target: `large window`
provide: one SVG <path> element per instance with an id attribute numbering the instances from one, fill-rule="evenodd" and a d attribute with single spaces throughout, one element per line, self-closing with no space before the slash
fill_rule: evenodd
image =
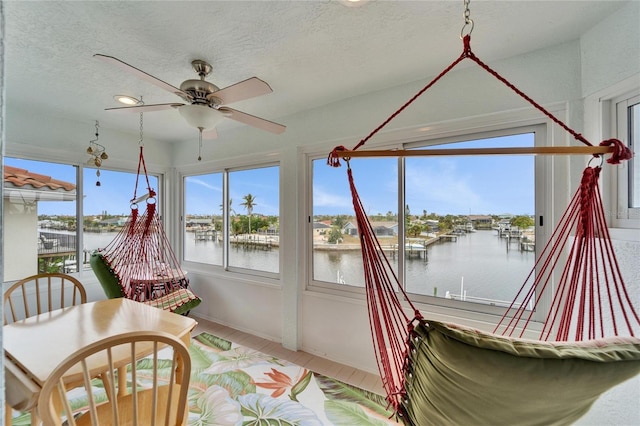
<path id="1" fill-rule="evenodd" d="M 44 272 L 59 272 L 72 273 L 89 268 L 89 255 L 93 250 L 104 247 L 111 242 L 128 217 L 137 174 L 101 169 L 99 178 L 95 168 L 83 168 L 82 166 L 5 157 L 4 202 L 4 279 L 9 281 Z M 158 176 L 152 175 L 148 179 L 151 187 L 160 195 Z M 138 190 L 138 196 L 144 195 L 147 191 L 146 180 Z M 78 199 L 82 199 L 82 210 L 78 204 Z"/>
<path id="2" fill-rule="evenodd" d="M 381 247 L 396 270 L 400 283 L 414 300 L 447 305 L 475 304 L 477 310 L 494 311 L 496 306 L 504 308 L 510 303 L 534 266 L 536 246 L 535 215 L 535 157 L 531 155 L 438 156 L 400 158 L 354 158 L 351 163 L 355 185 Z M 311 286 L 336 290 L 356 291 L 364 285 L 361 251 L 345 167 L 333 168 L 327 166 L 325 157 L 312 160 L 313 223 L 310 230 L 313 241 Z M 404 149 L 518 147 L 535 146 L 537 128 L 531 128 L 408 144 Z"/>
<path id="3" fill-rule="evenodd" d="M 265 166 L 242 169 L 232 169 L 217 173 L 186 176 L 184 180 L 184 260 L 219 266 L 225 269 L 270 275 L 279 273 L 280 224 L 279 219 L 279 166 Z"/>

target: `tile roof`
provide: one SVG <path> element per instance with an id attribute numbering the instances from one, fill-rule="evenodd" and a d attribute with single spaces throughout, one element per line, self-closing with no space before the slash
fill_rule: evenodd
<path id="1" fill-rule="evenodd" d="M 71 183 L 55 179 L 49 176 L 30 172 L 27 170 L 11 166 L 4 165 L 4 184 L 15 187 L 30 187 L 34 189 L 58 191 L 59 190 L 70 192 L 76 190 L 76 185 Z"/>

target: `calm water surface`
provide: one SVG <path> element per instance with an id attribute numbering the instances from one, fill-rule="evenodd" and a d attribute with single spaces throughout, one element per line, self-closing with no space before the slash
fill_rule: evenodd
<path id="1" fill-rule="evenodd" d="M 406 275 L 407 290 L 412 293 L 443 296 L 448 292 L 459 296 L 462 286 L 468 297 L 486 298 L 508 301 L 512 299 L 533 267 L 535 259 L 534 252 L 520 251 L 515 244 L 507 245 L 506 240 L 498 237 L 495 231 L 478 231 L 458 237 L 457 242 L 439 242 L 428 247 L 426 260 L 423 255 L 410 257 L 406 263 Z M 343 282 L 353 285 L 362 286 L 364 281 L 361 255 L 359 251 L 327 251 L 315 250 L 313 258 L 314 279 L 331 282 Z M 230 263 L 234 266 L 272 272 L 278 272 L 279 254 L 277 249 L 268 250 L 256 249 L 248 250 L 238 247 L 232 247 L 230 254 Z M 195 241 L 194 233 L 187 232 L 185 244 L 185 257 L 190 261 L 221 264 L 222 254 L 222 244 L 214 241 Z M 115 237 L 115 233 L 84 233 L 85 249 L 104 248 Z M 396 265 L 396 260 L 389 256 L 392 263 Z M 381 239 L 381 245 L 386 248 L 385 242 Z"/>

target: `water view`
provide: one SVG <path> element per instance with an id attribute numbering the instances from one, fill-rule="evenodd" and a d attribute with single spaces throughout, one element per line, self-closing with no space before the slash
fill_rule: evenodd
<path id="1" fill-rule="evenodd" d="M 511 301 L 533 267 L 535 260 L 535 252 L 521 250 L 517 244 L 507 243 L 507 238 L 500 238 L 496 230 L 478 231 L 459 235 L 456 240 L 443 240 L 427 246 L 427 251 L 407 253 L 405 280 L 408 292 L 432 296 L 459 298 L 461 294 L 466 300 L 485 303 L 506 302 Z M 353 285 L 360 285 L 364 282 L 362 258 L 359 251 L 328 251 L 314 250 L 314 278 L 321 281 L 342 282 Z M 382 238 L 380 242 L 383 249 L 389 248 L 388 257 L 392 263 L 398 264 L 393 258 L 393 244 L 386 244 Z"/>
<path id="2" fill-rule="evenodd" d="M 405 279 L 407 292 L 440 297 L 462 298 L 471 302 L 503 304 L 512 300 L 534 265 L 535 252 L 523 249 L 515 240 L 500 237 L 496 230 L 478 230 L 458 235 L 455 239 L 443 239 L 420 249 L 407 253 Z M 359 249 L 346 250 L 339 245 L 319 244 L 313 252 L 313 280 L 363 287 L 364 280 L 362 259 Z M 231 265 L 236 267 L 277 273 L 279 264 L 278 236 L 252 236 L 263 244 L 232 244 L 229 255 Z M 196 239 L 194 232 L 186 232 L 185 259 L 195 262 L 214 264 L 222 264 L 222 243 L 211 239 Z M 84 253 L 107 246 L 116 236 L 115 232 L 94 233 L 84 232 Z M 381 244 L 391 262 L 397 267 L 397 260 L 393 253 L 397 246 L 380 238 Z"/>

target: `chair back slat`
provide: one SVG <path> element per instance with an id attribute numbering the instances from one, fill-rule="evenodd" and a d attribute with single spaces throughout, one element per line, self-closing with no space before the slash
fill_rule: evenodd
<path id="1" fill-rule="evenodd" d="M 82 426 L 103 424 L 116 425 L 167 425 L 176 426 L 186 424 L 188 388 L 190 378 L 191 360 L 188 349 L 182 341 L 168 333 L 157 331 L 127 332 L 126 333 L 105 338 L 82 349 L 71 355 L 57 366 L 42 387 L 38 401 L 39 413 L 44 425 L 60 426 L 64 424 Z M 85 407 L 77 407 L 68 402 L 72 395 L 78 395 L 79 391 L 87 394 Z M 129 373 L 125 381 L 115 377 L 116 370 L 119 375 Z M 55 395 L 61 383 L 65 392 Z M 103 380 L 104 387 L 97 384 L 95 380 Z M 103 402 L 105 394 L 112 395 Z"/>
<path id="2" fill-rule="evenodd" d="M 15 282 L 3 294 L 4 312 L 4 324 L 19 321 L 32 316 L 75 305 L 86 303 L 87 299 L 86 290 L 79 280 L 72 276 L 60 273 L 48 273 L 34 275 Z"/>

